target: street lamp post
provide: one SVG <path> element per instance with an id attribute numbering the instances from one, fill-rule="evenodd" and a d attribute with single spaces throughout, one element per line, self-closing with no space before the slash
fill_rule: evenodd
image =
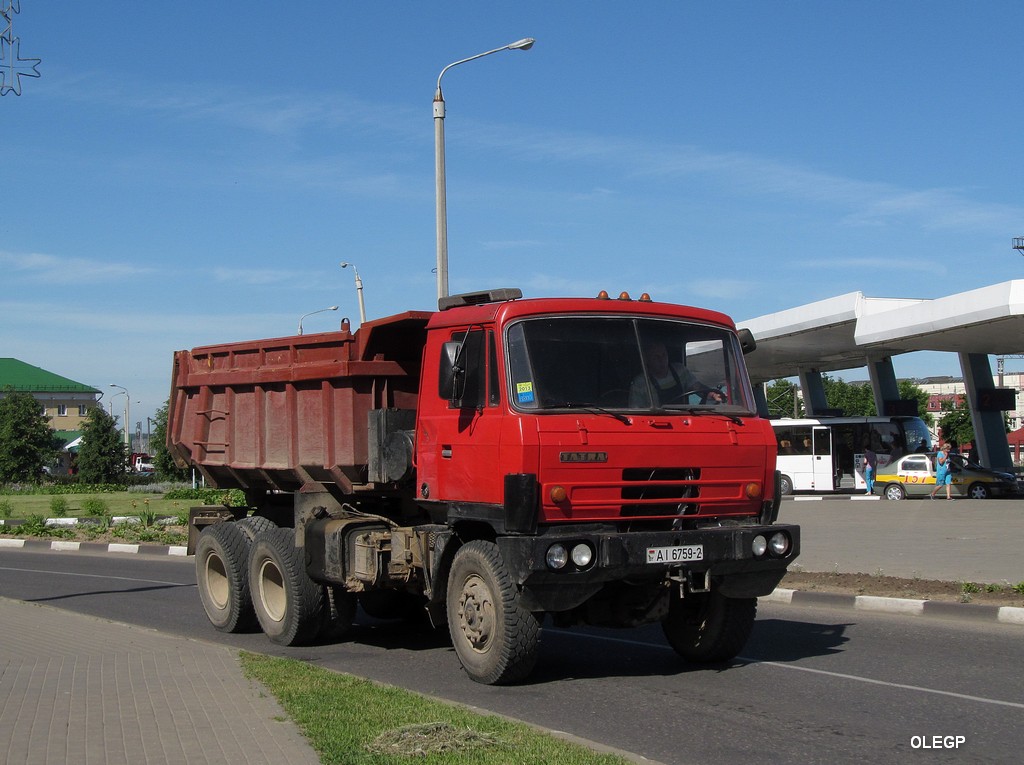
<path id="1" fill-rule="evenodd" d="M 339 306 L 335 305 L 327 308 L 315 310 L 302 315 L 299 320 L 297 334 L 302 336 L 303 332 L 302 322 L 306 317 L 323 312 L 338 310 Z"/>
<path id="2" fill-rule="evenodd" d="M 484 52 L 452 63 L 443 68 L 438 76 L 433 105 L 435 132 L 436 217 L 437 239 L 436 269 L 437 291 L 439 299 L 448 296 L 448 265 L 446 207 L 446 187 L 444 131 L 445 106 L 441 88 L 441 79 L 448 70 L 455 66 L 489 55 L 506 50 L 529 50 L 534 44 L 534 38 L 524 38 L 505 46 Z"/>
<path id="3" fill-rule="evenodd" d="M 110 387 L 118 388 L 125 396 L 124 417 L 123 426 L 125 443 L 131 452 L 131 438 L 129 428 L 130 396 L 128 390 L 122 386 L 114 384 L 110 384 Z"/>
<path id="4" fill-rule="evenodd" d="M 360 314 L 360 324 L 366 323 L 366 318 L 363 294 L 363 284 L 356 267 L 355 263 L 345 262 L 341 262 L 340 265 L 343 269 L 351 266 L 354 274 Z"/>

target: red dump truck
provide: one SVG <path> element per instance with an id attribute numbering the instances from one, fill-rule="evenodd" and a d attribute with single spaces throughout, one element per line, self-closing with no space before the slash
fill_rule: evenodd
<path id="1" fill-rule="evenodd" d="M 776 523 L 780 496 L 775 468 L 776 443 L 769 421 L 758 416 L 742 356 L 754 339 L 718 312 L 639 299 L 523 298 L 517 289 L 444 297 L 437 312 L 412 311 L 325 333 L 209 346 L 175 353 L 167 444 L 180 465 L 195 465 L 212 486 L 244 489 L 249 508 L 211 506 L 191 509 L 189 547 L 196 561 L 199 594 L 212 625 L 225 632 L 261 628 L 274 643 L 298 645 L 340 636 L 352 625 L 358 603 L 372 617 L 407 618 L 426 613 L 434 625 L 447 624 L 456 653 L 470 678 L 493 685 L 526 678 L 537 660 L 544 615 L 556 624 L 631 627 L 659 621 L 671 646 L 686 660 L 717 663 L 739 653 L 753 628 L 757 597 L 771 593 L 799 552 L 799 527 Z"/>

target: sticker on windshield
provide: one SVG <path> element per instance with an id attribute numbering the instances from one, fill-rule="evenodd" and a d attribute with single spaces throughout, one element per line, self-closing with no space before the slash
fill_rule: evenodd
<path id="1" fill-rule="evenodd" d="M 519 403 L 523 404 L 528 403 L 534 403 L 534 397 L 532 382 L 522 382 L 516 384 L 517 399 Z"/>

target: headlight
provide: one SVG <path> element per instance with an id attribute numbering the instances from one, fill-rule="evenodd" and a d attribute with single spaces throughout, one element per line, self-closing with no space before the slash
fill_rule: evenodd
<path id="1" fill-rule="evenodd" d="M 553 570 L 560 570 L 568 563 L 568 552 L 564 545 L 560 544 L 554 544 L 547 550 L 546 557 L 546 562 L 548 567 Z"/>
<path id="2" fill-rule="evenodd" d="M 585 543 L 579 543 L 574 546 L 572 550 L 571 557 L 574 564 L 581 569 L 586 568 L 590 565 L 593 559 L 593 551 L 589 545 Z"/>
<path id="3" fill-rule="evenodd" d="M 781 556 L 788 552 L 790 545 L 790 541 L 787 535 L 782 532 L 777 532 L 770 538 L 770 545 L 772 553 L 776 555 Z"/>
<path id="4" fill-rule="evenodd" d="M 764 555 L 767 549 L 768 542 L 763 535 L 756 535 L 752 541 L 752 552 L 755 557 L 760 557 Z"/>

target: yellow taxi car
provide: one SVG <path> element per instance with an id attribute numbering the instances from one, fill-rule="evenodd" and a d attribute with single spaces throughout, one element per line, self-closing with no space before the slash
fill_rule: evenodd
<path id="1" fill-rule="evenodd" d="M 879 469 L 872 492 L 881 495 L 890 500 L 902 500 L 909 496 L 922 496 L 930 494 L 935 488 L 935 453 L 915 453 L 903 457 Z M 967 460 L 960 454 L 949 455 L 951 466 L 951 493 L 956 496 L 974 499 L 985 499 L 991 497 L 1017 494 L 1017 479 L 1009 473 L 988 469 Z M 943 499 L 946 492 L 940 489 Z"/>

